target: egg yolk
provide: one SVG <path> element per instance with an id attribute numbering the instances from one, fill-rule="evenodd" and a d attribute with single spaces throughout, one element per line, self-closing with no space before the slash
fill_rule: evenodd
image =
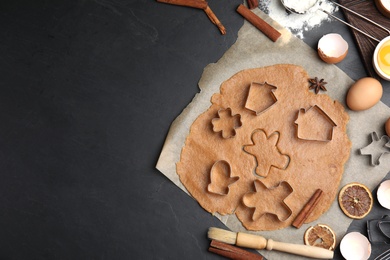
<path id="1" fill-rule="evenodd" d="M 378 53 L 378 64 L 380 68 L 385 74 L 390 75 L 390 41 L 386 43 L 380 48 L 380 49 Z"/>

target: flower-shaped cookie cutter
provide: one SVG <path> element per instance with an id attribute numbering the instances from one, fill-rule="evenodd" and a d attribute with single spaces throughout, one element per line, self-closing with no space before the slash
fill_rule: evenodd
<path id="1" fill-rule="evenodd" d="M 252 221 L 257 221 L 263 216 L 267 214 L 275 216 L 279 221 L 283 222 L 290 218 L 292 211 L 290 207 L 286 204 L 285 200 L 293 191 L 293 189 L 289 183 L 285 181 L 282 181 L 277 185 L 273 187 L 269 188 L 262 182 L 259 180 L 255 180 L 254 183 L 255 188 L 255 192 L 249 192 L 244 195 L 242 200 L 244 205 L 249 208 L 253 209 Z M 277 209 L 278 205 L 282 207 L 282 209 Z M 284 217 L 280 217 L 281 213 L 285 215 Z"/>
<path id="2" fill-rule="evenodd" d="M 370 144 L 360 149 L 360 154 L 365 155 L 369 155 L 371 158 L 371 164 L 372 166 L 376 166 L 380 165 L 380 161 L 383 156 L 390 153 L 390 137 L 386 135 L 383 135 L 383 136 L 379 138 L 378 134 L 375 132 L 373 132 L 369 135 L 371 136 L 371 140 Z"/>
<path id="3" fill-rule="evenodd" d="M 239 176 L 231 176 L 231 167 L 229 163 L 227 161 L 223 160 L 217 160 L 213 165 L 210 171 L 210 182 L 208 186 L 207 187 L 208 192 L 220 195 L 228 195 L 228 194 L 230 190 L 230 186 L 235 183 L 239 180 Z"/>
<path id="4" fill-rule="evenodd" d="M 233 115 L 231 108 L 225 108 L 227 109 L 222 109 L 218 110 L 218 117 L 212 119 L 211 122 L 213 126 L 213 131 L 217 133 L 221 132 L 223 138 L 225 138 L 225 139 L 234 137 L 236 134 L 236 129 L 240 128 L 242 125 L 241 119 L 241 115 L 237 114 Z"/>
<path id="5" fill-rule="evenodd" d="M 297 138 L 304 140 L 313 141 L 321 141 L 328 142 L 333 139 L 333 133 L 334 129 L 337 125 L 336 124 L 325 111 L 318 106 L 314 105 L 307 109 L 302 108 L 298 110 L 298 114 L 295 123 L 297 127 Z"/>

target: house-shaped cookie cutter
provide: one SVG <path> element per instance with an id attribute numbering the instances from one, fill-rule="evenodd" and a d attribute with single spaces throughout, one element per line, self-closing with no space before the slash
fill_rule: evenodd
<path id="1" fill-rule="evenodd" d="M 251 111 L 255 112 L 256 115 L 263 113 L 271 108 L 278 101 L 274 93 L 277 89 L 277 87 L 267 83 L 267 82 L 260 83 L 256 82 L 252 82 L 249 87 L 248 95 L 246 101 L 245 108 Z"/>
<path id="2" fill-rule="evenodd" d="M 307 109 L 303 108 L 299 109 L 296 121 L 294 122 L 297 127 L 297 138 L 304 140 L 313 141 L 317 141 L 328 142 L 333 139 L 333 135 L 334 129 L 337 125 L 330 117 L 326 112 L 317 105 L 314 105 Z"/>

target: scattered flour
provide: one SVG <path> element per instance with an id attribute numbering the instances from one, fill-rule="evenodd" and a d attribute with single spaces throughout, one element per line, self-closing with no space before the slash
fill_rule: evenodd
<path id="1" fill-rule="evenodd" d="M 280 0 L 261 0 L 260 3 L 259 8 L 284 27 L 289 29 L 293 34 L 302 39 L 303 37 L 303 32 L 310 30 L 320 25 L 322 22 L 331 20 L 331 18 L 325 13 L 321 10 L 324 10 L 330 13 L 333 13 L 339 9 L 334 5 L 326 0 L 318 0 L 317 3 L 304 14 L 300 14 L 288 13 L 285 9 Z M 309 6 L 313 5 L 312 0 L 285 0 L 286 5 L 287 4 L 297 11 L 306 9 L 308 5 Z"/>
<path id="2" fill-rule="evenodd" d="M 284 0 L 284 5 L 289 8 L 294 10 L 299 13 L 305 13 L 308 9 L 312 7 L 316 4 L 317 0 L 308 0 L 304 1 L 300 0 Z"/>

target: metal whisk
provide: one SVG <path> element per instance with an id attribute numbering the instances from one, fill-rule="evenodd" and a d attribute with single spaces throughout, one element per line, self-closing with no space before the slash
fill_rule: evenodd
<path id="1" fill-rule="evenodd" d="M 386 32 L 389 36 L 390 34 L 390 30 L 368 18 L 332 0 L 328 0 L 328 1 L 341 8 L 348 11 L 374 25 Z M 348 23 L 337 17 L 325 10 L 319 9 L 320 10 L 328 15 L 334 19 L 348 26 L 375 41 L 380 42 L 380 40 L 367 33 L 356 27 Z M 305 14 L 310 8 L 309 9 L 302 12 L 298 12 L 294 9 L 286 5 L 284 0 L 280 0 L 282 4 L 285 8 L 287 10 L 290 12 L 297 14 Z M 318 1 L 317 1 L 312 5 L 314 6 Z"/>

